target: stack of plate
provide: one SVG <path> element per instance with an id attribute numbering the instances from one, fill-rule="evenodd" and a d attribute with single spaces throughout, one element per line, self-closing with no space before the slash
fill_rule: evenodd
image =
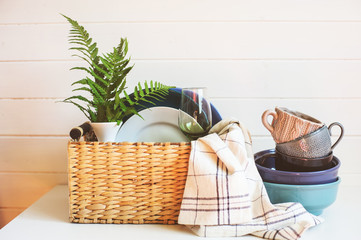
<path id="1" fill-rule="evenodd" d="M 134 115 L 127 119 L 124 119 L 124 123 L 117 133 L 116 142 L 122 142 L 126 141 L 131 142 L 189 142 L 189 140 L 181 131 L 178 126 L 178 113 L 180 105 L 182 88 L 174 88 L 170 89 L 169 93 L 165 100 L 155 101 L 155 105 L 144 102 L 137 106 L 136 109 L 143 118 L 143 119 L 136 115 Z M 222 119 L 216 108 L 211 103 L 212 115 L 212 125 L 214 125 Z M 149 107 L 146 110 L 145 107 Z"/>

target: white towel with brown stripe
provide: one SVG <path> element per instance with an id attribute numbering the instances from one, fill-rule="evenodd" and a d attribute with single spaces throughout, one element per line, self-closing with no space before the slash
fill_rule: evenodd
<path id="1" fill-rule="evenodd" d="M 209 135 L 192 142 L 192 149 L 190 155 L 188 173 L 178 223 L 186 225 L 199 236 L 214 237 L 239 236 L 249 234 L 268 239 L 298 239 L 305 230 L 322 222 L 322 218 L 309 214 L 300 203 L 286 203 L 273 205 L 270 201 L 261 178 L 257 170 L 253 157 L 250 133 L 240 122 L 234 119 L 220 121 L 212 128 Z"/>

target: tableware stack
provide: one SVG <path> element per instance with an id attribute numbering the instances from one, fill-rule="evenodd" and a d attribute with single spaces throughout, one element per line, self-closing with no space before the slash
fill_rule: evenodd
<path id="1" fill-rule="evenodd" d="M 270 132 L 276 144 L 276 148 L 255 153 L 255 159 L 258 170 L 263 180 L 270 199 L 272 203 L 291 202 L 299 202 L 303 204 L 306 209 L 313 214 L 318 215 L 322 213 L 323 209 L 330 205 L 335 201 L 340 180 L 338 176 L 338 170 L 340 166 L 340 161 L 337 157 L 333 155 L 333 150 L 343 137 L 343 126 L 337 122 L 332 123 L 328 127 L 320 121 L 310 116 L 296 111 L 292 111 L 286 108 L 276 107 L 275 111 L 271 110 L 265 111 L 262 116 L 262 121 L 264 125 Z M 337 125 L 340 129 L 340 135 L 336 142 L 332 145 L 331 138 L 331 129 Z M 271 125 L 268 120 L 271 115 L 273 117 Z"/>

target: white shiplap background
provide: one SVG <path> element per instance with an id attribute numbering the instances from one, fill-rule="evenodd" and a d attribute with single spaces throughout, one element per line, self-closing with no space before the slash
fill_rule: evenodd
<path id="1" fill-rule="evenodd" d="M 71 105 L 55 102 L 71 95 L 70 84 L 81 76 L 82 72 L 68 71 L 72 67 L 82 64 L 79 60 L 71 57 L 67 40 L 70 26 L 59 13 L 70 16 L 83 24 L 97 42 L 101 52 L 108 51 L 119 42 L 120 37 L 127 37 L 129 41 L 129 52 L 135 65 L 128 79 L 130 86 L 138 81 L 153 80 L 180 87 L 195 86 L 208 86 L 212 102 L 224 117 L 236 117 L 247 125 L 253 136 L 254 152 L 274 147 L 272 139 L 260 121 L 263 111 L 278 106 L 283 106 L 309 114 L 328 124 L 335 121 L 341 122 L 346 130 L 346 135 L 334 152 L 342 161 L 340 172 L 344 185 L 360 184 L 361 174 L 361 162 L 358 156 L 361 140 L 361 0 L 273 0 L 186 0 L 178 1 L 156 0 L 112 0 L 94 1 L 0 0 L 0 227 L 4 225 L 54 185 L 66 183 L 66 146 L 70 128 L 86 120 L 78 110 Z"/>

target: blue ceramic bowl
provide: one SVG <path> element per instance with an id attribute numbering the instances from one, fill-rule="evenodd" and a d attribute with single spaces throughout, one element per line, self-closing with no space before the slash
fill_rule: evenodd
<path id="1" fill-rule="evenodd" d="M 285 171 L 279 170 L 279 165 L 277 165 L 277 159 L 276 154 L 274 148 L 269 150 L 265 150 L 257 153 L 254 156 L 257 169 L 261 177 L 265 182 L 285 184 L 300 185 L 307 185 L 320 184 L 331 183 L 336 181 L 338 176 L 338 171 L 341 164 L 338 158 L 334 156 L 328 169 L 323 170 L 319 171 L 299 172 L 291 171 Z"/>
<path id="2" fill-rule="evenodd" d="M 309 185 L 296 185 L 280 184 L 264 182 L 265 186 L 271 202 L 274 204 L 278 203 L 291 202 L 298 202 L 302 204 L 307 211 L 315 215 L 320 215 L 324 209 L 331 205 L 336 199 L 337 195 L 338 187 L 341 181 L 339 177 L 335 182 L 325 184 Z"/>

